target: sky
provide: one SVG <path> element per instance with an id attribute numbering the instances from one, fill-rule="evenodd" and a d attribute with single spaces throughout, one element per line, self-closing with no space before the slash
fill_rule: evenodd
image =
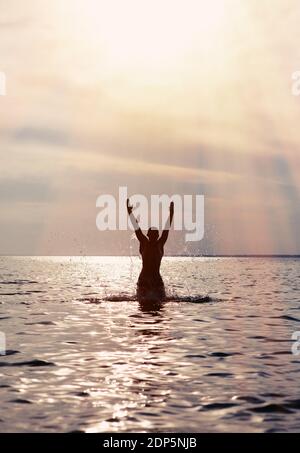
<path id="1" fill-rule="evenodd" d="M 130 232 L 99 232 L 96 227 L 96 198 L 102 194 L 117 194 L 120 186 L 127 186 L 129 194 L 178 194 L 205 195 L 205 235 L 201 242 L 185 243 L 181 233 L 171 234 L 166 253 L 227 254 L 300 254 L 300 120 L 300 98 L 292 95 L 292 73 L 300 70 L 300 7 L 299 0 L 120 0 L 9 0 L 0 0 L 0 71 L 6 75 L 6 96 L 0 96 L 0 254 L 79 255 L 127 254 L 138 250 Z"/>

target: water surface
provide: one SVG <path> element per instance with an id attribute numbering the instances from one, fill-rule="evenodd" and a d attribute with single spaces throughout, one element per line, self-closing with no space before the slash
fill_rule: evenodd
<path id="1" fill-rule="evenodd" d="M 300 331 L 300 259 L 234 258 L 164 258 L 162 272 L 168 292 L 169 301 L 157 306 L 141 305 L 135 299 L 135 284 L 141 264 L 139 258 L 59 258 L 1 257 L 0 262 L 0 330 L 6 334 L 8 355 L 0 356 L 0 431 L 26 432 L 30 431 L 137 432 L 157 432 L 300 431 L 299 358 L 291 353 L 293 331 Z"/>

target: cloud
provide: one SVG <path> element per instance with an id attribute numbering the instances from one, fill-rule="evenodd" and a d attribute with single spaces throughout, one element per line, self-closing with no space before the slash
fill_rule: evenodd
<path id="1" fill-rule="evenodd" d="M 50 129 L 34 127 L 25 127 L 14 130 L 12 134 L 12 138 L 20 142 L 38 142 L 43 143 L 49 145 L 54 145 L 54 146 L 58 145 L 63 146 L 67 145 L 68 141 L 67 133 L 65 131 L 59 130 Z"/>
<path id="2" fill-rule="evenodd" d="M 25 177 L 26 178 L 16 178 L 12 179 L 4 178 L 0 178 L 0 202 L 6 201 L 6 203 L 17 202 L 48 202 L 53 200 L 53 192 L 48 182 L 42 181 L 37 178 L 31 180 Z"/>

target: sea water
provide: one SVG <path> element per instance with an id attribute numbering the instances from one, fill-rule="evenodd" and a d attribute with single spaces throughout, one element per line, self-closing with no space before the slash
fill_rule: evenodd
<path id="1" fill-rule="evenodd" d="M 168 294 L 168 300 L 161 304 L 140 304 L 135 298 L 135 286 L 141 266 L 140 258 L 114 257 L 1 257 L 0 262 L 0 331 L 6 343 L 5 355 L 0 355 L 0 431 L 29 432 L 79 431 L 86 432 L 239 432 L 300 431 L 300 394 L 299 387 L 300 357 L 292 353 L 294 332 L 300 331 L 300 260 L 291 258 L 164 258 L 161 271 Z"/>

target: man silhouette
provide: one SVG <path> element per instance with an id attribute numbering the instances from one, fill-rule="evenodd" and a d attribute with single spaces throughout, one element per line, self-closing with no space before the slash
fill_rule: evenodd
<path id="1" fill-rule="evenodd" d="M 164 254 L 164 246 L 168 238 L 170 228 L 173 220 L 174 212 L 174 203 L 171 201 L 170 208 L 170 214 L 165 227 L 160 238 L 158 229 L 151 227 L 148 231 L 146 237 L 142 232 L 136 219 L 132 212 L 133 208 L 130 204 L 129 198 L 127 199 L 127 210 L 137 238 L 140 244 L 139 249 L 142 259 L 143 266 L 137 284 L 137 296 L 139 300 L 143 299 L 162 300 L 166 297 L 165 292 L 164 283 L 160 274 L 160 267 L 162 258 Z"/>

